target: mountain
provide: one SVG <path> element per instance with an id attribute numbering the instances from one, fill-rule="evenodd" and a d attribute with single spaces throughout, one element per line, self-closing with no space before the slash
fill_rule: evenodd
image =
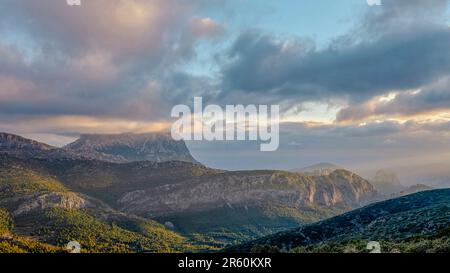
<path id="1" fill-rule="evenodd" d="M 450 187 L 450 164 L 446 162 L 442 162 L 438 163 L 433 163 L 420 165 L 418 164 L 394 168 L 394 171 L 399 174 L 399 176 L 403 182 L 408 183 L 408 185 L 424 183 L 431 186 L 438 188 L 445 188 Z"/>
<path id="2" fill-rule="evenodd" d="M 101 199 L 113 206 L 116 204 L 116 200 L 126 192 L 133 191 L 144 188 L 168 185 L 175 183 L 182 182 L 193 177 L 222 171 L 210 169 L 202 165 L 195 163 L 177 161 L 163 162 L 156 162 L 146 161 L 126 163 L 115 163 L 95 160 L 62 158 L 51 159 L 35 158 L 24 159 L 0 154 L 0 167 L 7 168 L 19 167 L 25 169 L 31 170 L 36 173 L 58 178 L 64 185 L 74 191 L 87 194 L 90 196 Z"/>
<path id="3" fill-rule="evenodd" d="M 405 162 L 394 164 L 388 164 L 382 167 L 383 172 L 394 174 L 397 178 L 402 186 L 406 187 L 418 184 L 425 184 L 437 188 L 446 188 L 450 187 L 450 164 L 445 158 L 438 161 L 433 161 L 429 162 L 423 159 L 421 163 L 404 161 Z M 375 173 L 379 171 L 379 167 L 375 168 L 368 166 L 357 171 L 366 177 L 372 177 Z M 398 187 L 389 193 L 392 193 L 400 191 Z"/>
<path id="4" fill-rule="evenodd" d="M 196 162 L 185 145 L 184 141 L 176 141 L 171 138 L 170 134 L 157 133 L 137 134 L 126 133 L 128 134 L 106 135 L 83 135 L 76 141 L 64 147 L 64 149 L 84 155 L 89 158 L 102 160 L 102 158 L 95 158 L 96 154 L 106 155 L 111 157 L 109 161 L 123 163 L 123 162 L 146 161 L 164 162 L 165 161 L 175 161 Z"/>
<path id="5" fill-rule="evenodd" d="M 343 168 L 334 164 L 330 163 L 320 163 L 302 168 L 294 169 L 290 171 L 295 172 L 303 173 L 311 175 L 327 175 L 338 169 L 343 169 Z"/>
<path id="6" fill-rule="evenodd" d="M 0 153 L 11 155 L 16 157 L 25 158 L 56 158 L 69 157 L 67 158 L 75 157 L 76 155 L 58 148 L 42 143 L 32 140 L 24 138 L 20 136 L 6 133 L 0 133 Z"/>
<path id="7" fill-rule="evenodd" d="M 434 188 L 427 185 L 422 184 L 419 184 L 415 185 L 408 187 L 401 191 L 390 195 L 390 198 L 394 198 L 407 195 L 413 194 L 419 192 L 433 190 Z"/>
<path id="8" fill-rule="evenodd" d="M 20 159 L 9 159 L 2 157 L 0 163 L 0 252 L 64 252 L 66 244 L 71 241 L 76 240 L 81 244 L 83 252 L 185 252 L 196 251 L 210 248 L 193 244 L 186 238 L 168 229 L 155 221 L 117 211 L 99 199 L 74 191 L 56 177 L 48 173 L 37 171 L 25 166 Z"/>
<path id="9" fill-rule="evenodd" d="M 20 136 L 15 135 L 6 133 L 0 133 L 0 149 L 3 150 L 16 150 L 16 151 L 20 150 L 24 152 L 31 151 L 48 151 L 56 148 L 49 145 L 32 140 L 24 138 Z"/>
<path id="10" fill-rule="evenodd" d="M 120 233 L 129 231 L 117 218 L 136 226 L 135 222 L 163 223 L 174 236 L 180 236 L 187 240 L 193 240 L 194 245 L 207 245 L 214 247 L 255 238 L 327 218 L 361 206 L 377 198 L 377 193 L 369 182 L 355 174 L 345 170 L 338 170 L 322 175 L 311 175 L 278 171 L 249 171 L 231 172 L 209 168 L 198 163 L 180 160 L 174 161 L 163 161 L 171 156 L 188 156 L 188 151 L 181 142 L 174 146 L 168 136 L 156 135 L 135 135 L 125 134 L 112 136 L 82 136 L 78 141 L 61 149 L 17 137 L 8 137 L 0 156 L 0 208 L 6 209 L 16 223 L 19 235 L 32 236 L 40 232 L 39 227 L 48 230 L 60 230 L 60 222 L 72 221 L 72 216 L 81 221 L 87 221 L 107 235 L 105 228 L 109 225 L 121 227 Z M 62 245 L 52 237 L 45 237 L 41 240 L 57 247 Z M 124 162 L 112 162 L 104 157 L 122 158 Z M 140 155 L 152 161 L 132 161 Z M 103 155 L 103 160 L 93 159 L 94 155 Z M 135 248 L 126 247 L 125 251 L 140 251 Z M 56 156 L 46 156 L 49 150 Z M 171 245 L 170 250 L 181 249 Z M 153 246 L 147 245 L 145 250 Z"/>
<path id="11" fill-rule="evenodd" d="M 6 154 L 21 158 L 68 159 L 95 160 L 118 163 L 125 163 L 139 161 L 150 161 L 159 162 L 172 161 L 197 162 L 191 155 L 184 142 L 185 141 L 176 141 L 171 138 L 169 134 L 156 133 L 148 134 L 129 134 L 107 135 L 83 135 L 76 141 L 62 148 L 55 147 L 19 136 L 6 133 L 0 133 L 0 153 Z"/>
<path id="12" fill-rule="evenodd" d="M 299 252 L 365 252 L 368 241 L 378 241 L 381 245 L 382 251 L 403 252 L 448 252 L 450 248 L 450 189 L 441 189 L 422 192 L 373 204 L 320 222 L 304 226 L 290 231 L 282 232 L 232 247 L 227 251 L 252 252 L 278 251 Z"/>
<path id="13" fill-rule="evenodd" d="M 31 169 L 38 173 L 46 173 L 58 178 L 64 185 L 72 190 L 101 200 L 113 208 L 124 213 L 157 220 L 161 223 L 171 223 L 175 230 L 187 235 L 200 234 L 225 242 L 253 238 L 329 217 L 359 206 L 371 200 L 376 194 L 371 185 L 363 179 L 347 171 L 339 171 L 324 177 L 311 177 L 303 175 L 276 171 L 227 172 L 207 168 L 201 165 L 187 162 L 135 162 L 124 164 L 82 160 L 51 160 L 33 159 L 25 160 L 2 158 L 2 163 L 16 165 Z"/>
<path id="14" fill-rule="evenodd" d="M 176 184 L 159 186 L 126 193 L 118 201 L 120 210 L 146 217 L 158 219 L 162 221 L 169 221 L 180 230 L 186 233 L 206 233 L 212 235 L 223 230 L 227 231 L 228 235 L 220 234 L 223 240 L 244 239 L 233 235 L 239 233 L 255 237 L 326 218 L 362 205 L 375 198 L 376 193 L 371 185 L 359 176 L 344 170 L 338 170 L 326 176 L 315 177 L 292 173 L 277 171 L 263 171 L 225 172 L 196 177 Z"/>
<path id="15" fill-rule="evenodd" d="M 88 198 L 94 199 L 121 213 L 158 221 L 187 236 L 204 237 L 200 240 L 213 241 L 223 244 L 254 238 L 333 216 L 370 202 L 376 196 L 376 192 L 368 182 L 355 174 L 344 170 L 339 170 L 325 176 L 309 176 L 301 174 L 276 171 L 227 172 L 208 168 L 199 164 L 179 161 L 173 162 L 134 162 L 122 164 L 92 160 L 68 159 L 24 159 L 12 157 L 8 155 L 0 155 L 0 166 L 8 171 L 15 168 L 28 170 L 35 174 L 53 178 L 70 191 L 82 195 L 84 201 L 73 199 L 69 200 L 53 195 L 43 197 L 44 201 L 49 199 L 66 204 L 70 203 L 84 208 L 85 204 L 96 204 Z M 18 173 L 19 178 L 26 175 Z"/>
<path id="16" fill-rule="evenodd" d="M 390 195 L 401 191 L 406 189 L 406 187 L 401 184 L 400 181 L 395 173 L 384 170 L 378 170 L 376 173 L 375 177 L 373 177 L 370 181 L 381 194 Z"/>

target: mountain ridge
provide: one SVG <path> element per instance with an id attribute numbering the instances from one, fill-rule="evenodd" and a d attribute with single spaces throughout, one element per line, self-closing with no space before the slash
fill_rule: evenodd
<path id="1" fill-rule="evenodd" d="M 127 133 L 121 134 L 83 134 L 75 141 L 63 147 L 66 150 L 78 152 L 84 154 L 98 153 L 105 154 L 112 157 L 117 157 L 116 161 L 120 163 L 138 161 L 154 161 L 158 162 L 169 161 L 183 161 L 197 163 L 190 153 L 184 142 L 185 141 L 177 141 L 173 140 L 169 133 L 143 133 L 141 134 Z"/>
<path id="2" fill-rule="evenodd" d="M 448 235 L 443 235 L 449 232 L 450 205 L 450 189 L 440 189 L 421 192 L 397 198 L 379 202 L 315 223 L 287 231 L 278 233 L 239 245 L 231 247 L 228 251 L 247 252 L 260 251 L 264 252 L 269 250 L 302 252 L 313 251 L 345 251 L 345 247 L 355 247 L 355 242 L 361 247 L 360 242 L 382 241 L 388 245 L 393 245 L 400 248 L 409 247 L 421 252 L 421 239 L 428 243 L 434 235 L 439 244 L 438 249 L 448 249 L 450 244 Z M 358 251 L 364 252 L 365 248 Z"/>
<path id="3" fill-rule="evenodd" d="M 172 161 L 183 161 L 187 162 L 198 163 L 192 156 L 183 141 L 176 141 L 171 138 L 169 134 L 163 133 L 133 134 L 134 133 L 104 135 L 98 134 L 91 134 L 81 135 L 79 139 L 61 148 L 56 147 L 40 142 L 9 133 L 0 133 L 0 153 L 4 153 L 18 157 L 25 158 L 51 158 L 55 159 L 60 158 L 79 159 L 96 160 L 117 163 L 125 163 L 139 161 L 153 161 L 157 162 Z"/>
<path id="4" fill-rule="evenodd" d="M 303 173 L 313 175 L 324 175 L 329 174 L 334 171 L 340 169 L 345 169 L 342 167 L 334 164 L 332 163 L 323 162 L 319 163 L 304 167 L 300 168 L 296 168 L 289 171 L 294 172 Z"/>

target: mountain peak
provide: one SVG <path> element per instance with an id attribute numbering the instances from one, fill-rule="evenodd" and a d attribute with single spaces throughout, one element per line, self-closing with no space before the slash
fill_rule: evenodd
<path id="1" fill-rule="evenodd" d="M 311 175 L 327 175 L 338 169 L 345 169 L 337 165 L 330 163 L 322 162 L 320 163 L 305 167 L 291 170 L 291 171 L 296 172 L 303 173 Z"/>
<path id="2" fill-rule="evenodd" d="M 373 177 L 370 181 L 377 189 L 380 193 L 388 195 L 392 194 L 397 193 L 406 189 L 406 187 L 402 185 L 399 179 L 395 173 L 385 170 L 378 170 L 376 173 L 375 177 Z"/>
<path id="3" fill-rule="evenodd" d="M 124 162 L 137 161 L 154 161 L 158 162 L 171 161 L 197 162 L 191 155 L 184 141 L 176 141 L 172 139 L 169 133 L 144 133 L 140 134 L 128 133 L 120 134 L 87 134 L 81 135 L 79 139 L 72 143 L 65 146 L 64 149 L 86 154 L 99 153 L 115 157 Z"/>
<path id="4" fill-rule="evenodd" d="M 8 151 L 13 151 L 19 149 L 29 149 L 50 150 L 55 149 L 55 147 L 53 147 L 44 143 L 25 138 L 18 135 L 2 132 L 0 132 L 0 149 L 5 152 Z"/>

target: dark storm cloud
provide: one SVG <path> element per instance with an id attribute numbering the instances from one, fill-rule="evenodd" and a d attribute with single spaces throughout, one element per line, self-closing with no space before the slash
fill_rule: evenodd
<path id="1" fill-rule="evenodd" d="M 311 41 L 295 38 L 285 38 L 255 30 L 244 33 L 238 38 L 226 56 L 228 63 L 223 67 L 224 97 L 236 93 L 251 93 L 256 97 L 264 95 L 277 100 L 281 97 L 302 101 L 315 101 L 333 98 L 343 98 L 353 102 L 360 102 L 392 90 L 406 90 L 424 86 L 450 73 L 450 55 L 447 50 L 450 46 L 450 30 L 443 20 L 443 13 L 449 1 L 385 1 L 381 8 L 369 8 L 368 12 L 354 32 L 334 40 L 327 48 L 317 49 Z"/>
<path id="2" fill-rule="evenodd" d="M 383 0 L 381 7 L 369 9 L 361 23 L 361 32 L 365 32 L 369 35 L 381 34 L 381 35 L 387 31 L 408 31 L 426 28 L 442 24 L 443 20 L 446 20 L 445 15 L 449 0 L 429 0 L 425 1 L 421 0 Z"/>
<path id="3" fill-rule="evenodd" d="M 420 33 L 407 33 L 385 36 L 377 41 L 360 43 L 349 47 L 330 48 L 323 50 L 289 50 L 289 42 L 281 42 L 275 37 L 253 32 L 242 35 L 233 48 L 230 57 L 236 59 L 233 63 L 224 69 L 224 78 L 227 89 L 268 94 L 279 92 L 287 96 L 293 96 L 303 99 L 318 99 L 322 96 L 331 97 L 348 96 L 356 100 L 366 99 L 393 89 L 408 89 L 420 86 L 440 78 L 450 72 L 450 55 L 447 51 L 450 46 L 450 30 L 446 28 L 439 28 L 432 31 Z M 294 48 L 301 48 L 301 42 L 294 40 Z M 242 40 L 249 41 L 243 44 Z"/>

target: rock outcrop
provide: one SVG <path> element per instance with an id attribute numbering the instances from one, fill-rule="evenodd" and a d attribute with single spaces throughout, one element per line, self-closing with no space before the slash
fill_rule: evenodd
<path id="1" fill-rule="evenodd" d="M 273 204 L 298 209 L 318 207 L 327 208 L 335 207 L 352 208 L 365 204 L 376 196 L 376 192 L 370 183 L 353 173 L 343 170 L 338 170 L 328 175 L 316 177 L 283 172 L 227 172 L 194 179 L 175 184 L 145 189 L 126 193 L 118 202 L 123 210 L 131 213 L 157 216 L 174 213 L 180 213 L 184 211 L 196 211 L 226 206 L 262 206 L 266 204 Z"/>
<path id="2" fill-rule="evenodd" d="M 97 153 L 111 158 L 107 161 L 118 162 L 151 161 L 159 162 L 174 161 L 196 162 L 185 145 L 184 141 L 174 141 L 169 134 L 157 133 L 150 133 L 148 134 L 129 134 L 107 135 L 83 135 L 76 141 L 64 147 L 67 150 L 75 152 L 90 157 L 95 157 Z"/>
<path id="3" fill-rule="evenodd" d="M 46 193 L 31 197 L 20 205 L 12 214 L 13 216 L 17 216 L 35 211 L 40 211 L 51 208 L 75 209 L 86 208 L 91 204 L 88 201 L 73 193 L 59 193 L 55 192 L 53 193 Z"/>

